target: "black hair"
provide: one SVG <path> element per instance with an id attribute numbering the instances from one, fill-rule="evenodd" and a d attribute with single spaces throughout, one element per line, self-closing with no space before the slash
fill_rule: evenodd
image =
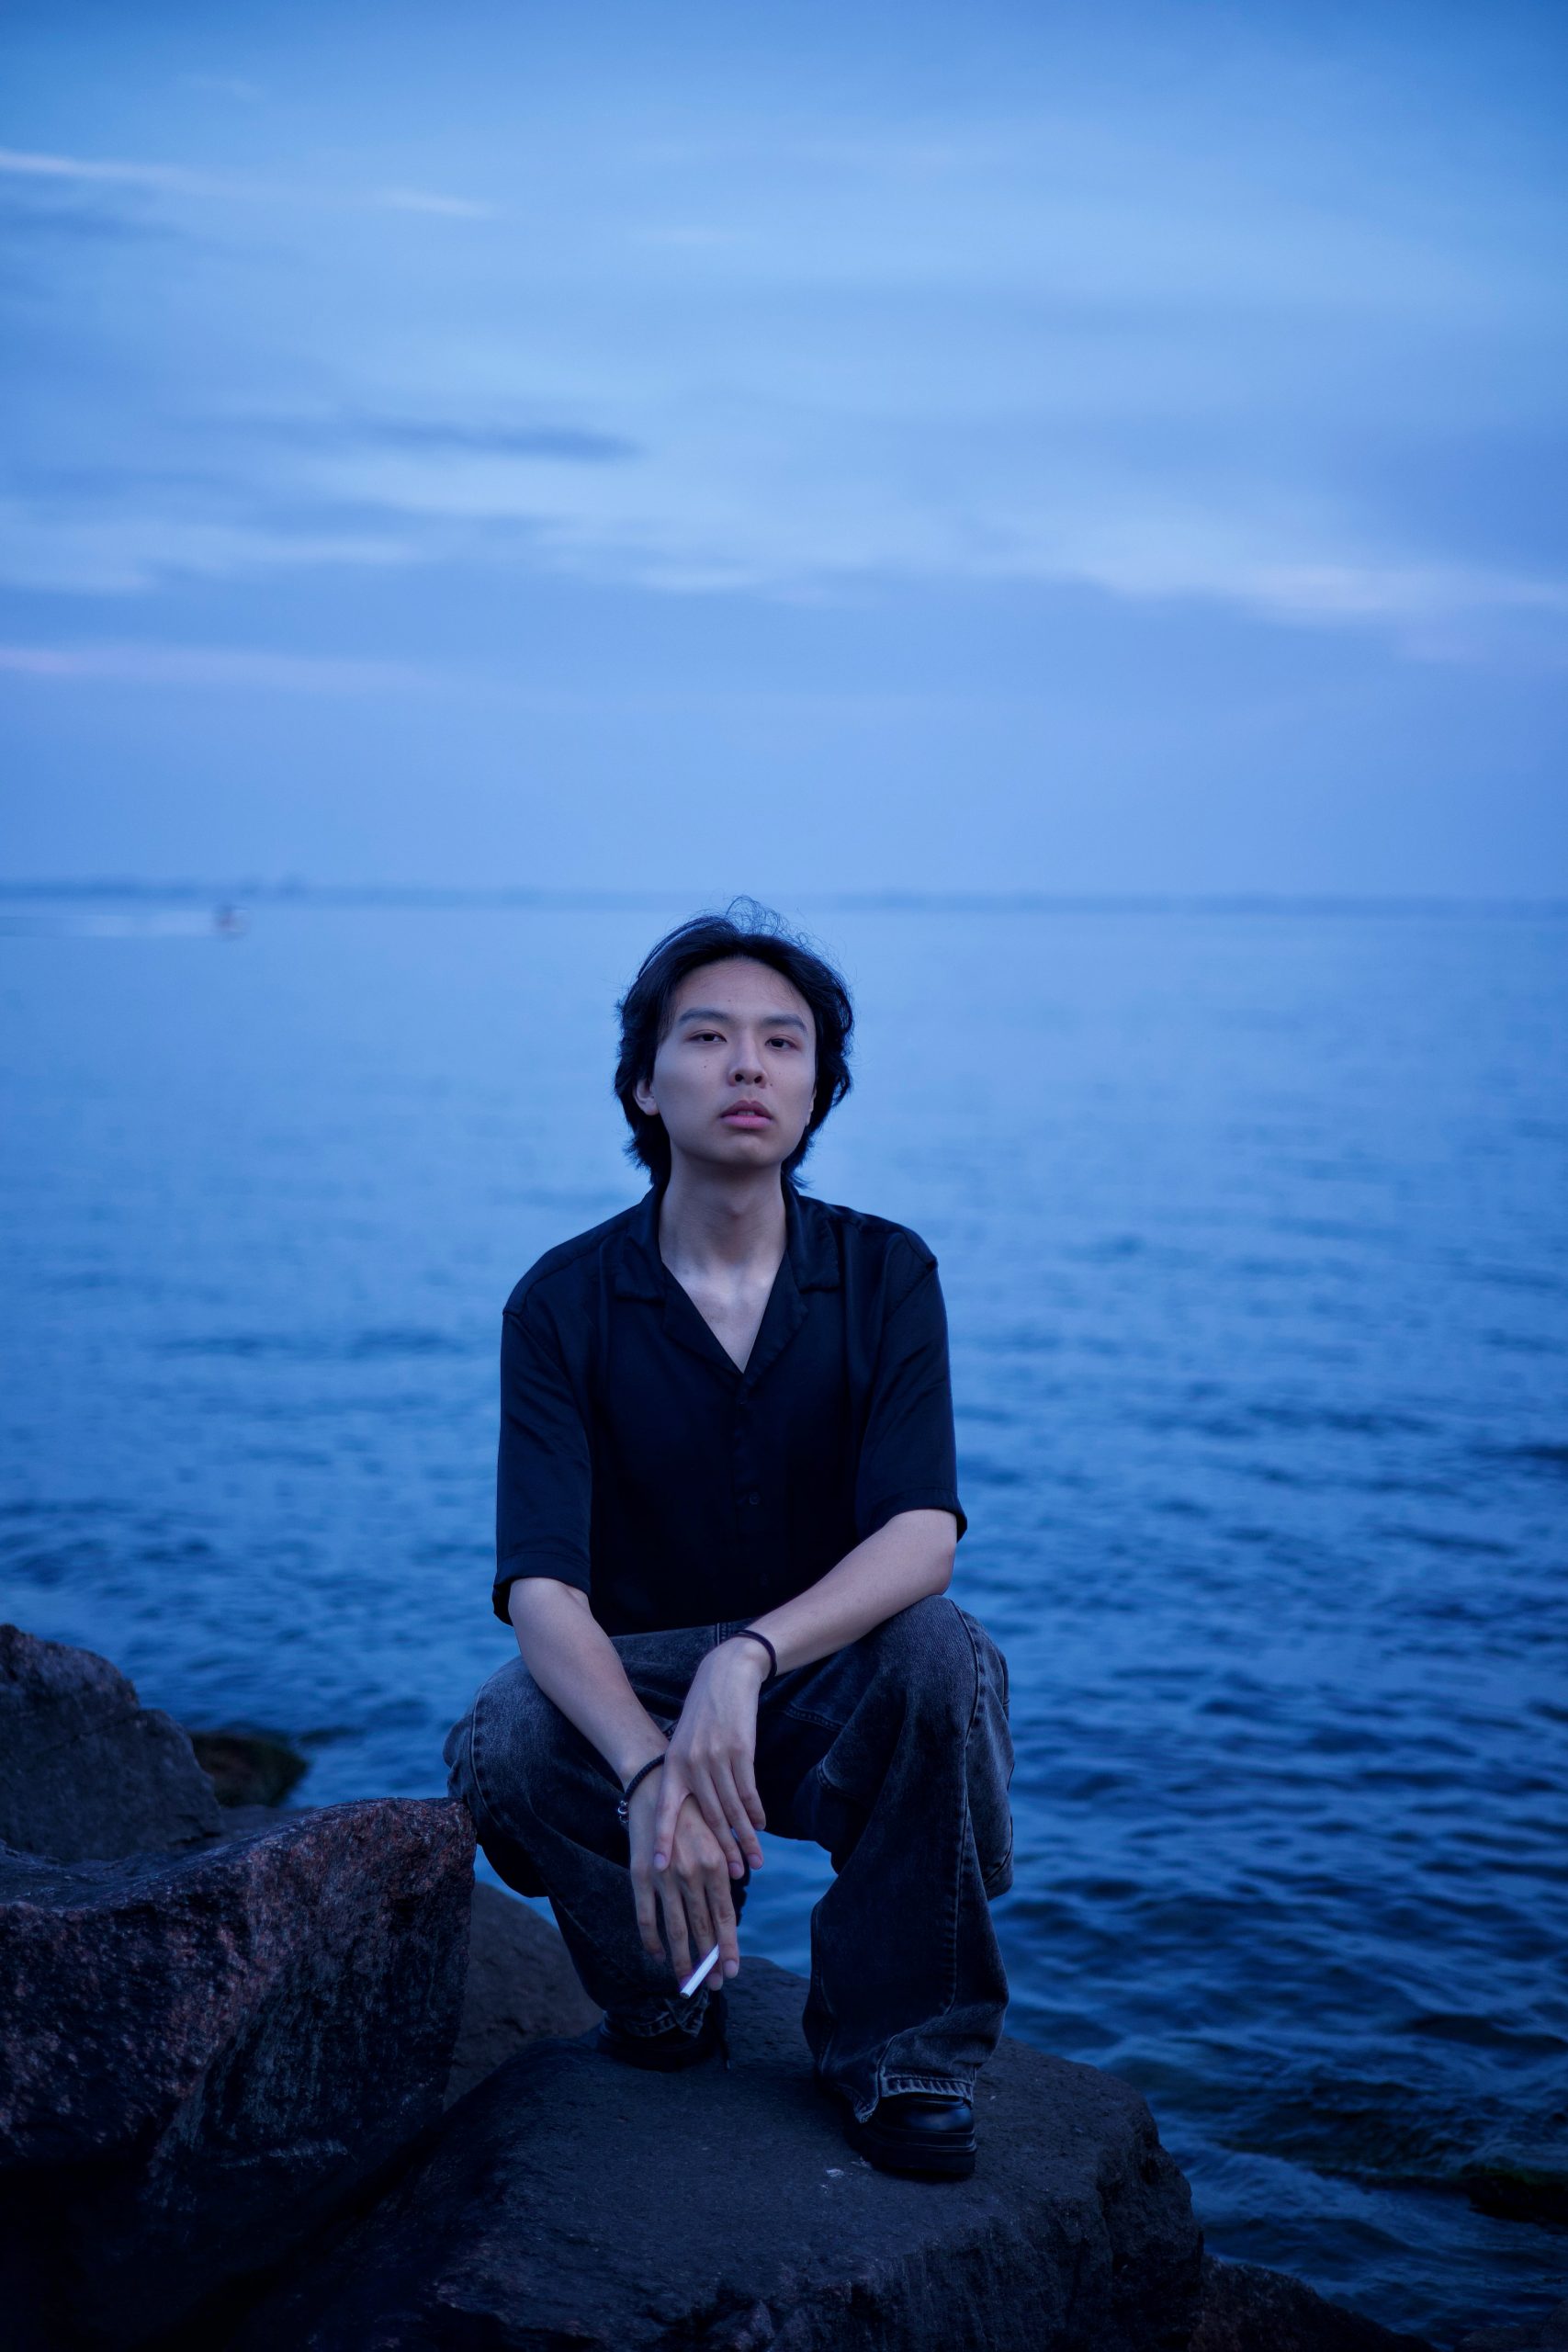
<path id="1" fill-rule="evenodd" d="M 649 1170 L 657 1189 L 667 1183 L 672 1164 L 669 1139 L 661 1117 L 643 1112 L 635 1100 L 635 1087 L 650 1082 L 658 1047 L 668 1029 L 675 990 L 690 971 L 737 956 L 768 966 L 786 978 L 811 1008 L 816 1030 L 817 1076 L 811 1114 L 799 1143 L 782 1166 L 782 1176 L 792 1182 L 817 1131 L 852 1086 L 848 1057 L 854 1014 L 846 983 L 828 960 L 771 910 L 746 897 L 733 899 L 722 913 L 696 915 L 662 937 L 645 957 L 630 987 L 617 1003 L 622 1036 L 613 1087 L 632 1131 L 626 1155 Z"/>

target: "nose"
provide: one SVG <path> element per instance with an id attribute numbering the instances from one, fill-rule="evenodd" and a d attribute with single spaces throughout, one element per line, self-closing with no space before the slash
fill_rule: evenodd
<path id="1" fill-rule="evenodd" d="M 737 1048 L 737 1057 L 732 1069 L 732 1080 L 737 1083 L 757 1084 L 761 1082 L 763 1074 L 761 1068 L 760 1057 L 742 1046 Z"/>

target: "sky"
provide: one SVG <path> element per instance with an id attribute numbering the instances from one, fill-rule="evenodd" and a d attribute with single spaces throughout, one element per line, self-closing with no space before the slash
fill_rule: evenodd
<path id="1" fill-rule="evenodd" d="M 232 0 L 228 6 L 14 0 L 0 25 L 0 880 L 124 878 L 790 894 L 831 890 L 1543 896 L 1568 890 L 1568 318 L 1564 314 L 1568 19 L 1558 6 L 1250 5 L 665 5 Z"/>

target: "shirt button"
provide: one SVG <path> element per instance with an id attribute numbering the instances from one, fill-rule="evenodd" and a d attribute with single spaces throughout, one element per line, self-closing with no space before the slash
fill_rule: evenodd
<path id="1" fill-rule="evenodd" d="M 745 1498 L 746 1502 L 749 1507 L 756 1507 L 760 1505 L 761 1498 L 759 1492 L 751 1491 Z"/>

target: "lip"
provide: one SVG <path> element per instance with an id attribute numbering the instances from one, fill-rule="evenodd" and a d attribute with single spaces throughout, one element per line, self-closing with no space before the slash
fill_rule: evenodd
<path id="1" fill-rule="evenodd" d="M 752 1102 L 741 1102 L 731 1106 L 720 1116 L 725 1123 L 749 1127 L 772 1124 L 772 1114 L 761 1105 Z"/>

